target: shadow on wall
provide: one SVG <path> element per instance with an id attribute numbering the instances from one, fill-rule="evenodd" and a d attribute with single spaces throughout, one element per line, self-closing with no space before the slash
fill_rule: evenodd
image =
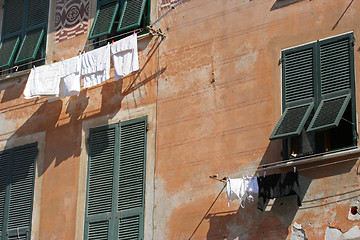
<path id="1" fill-rule="evenodd" d="M 302 0 L 276 0 L 272 7 L 271 7 L 270 11 L 271 11 L 287 6 L 297 2 L 304 1 Z"/>
<path id="2" fill-rule="evenodd" d="M 64 101 L 60 100 L 49 102 L 43 99 L 38 99 L 34 102 L 22 104 L 24 109 L 28 106 L 32 106 L 36 103 L 41 105 L 32 116 L 8 138 L 6 145 L 10 146 L 14 139 L 40 132 L 46 132 L 45 154 L 45 158 L 43 166 L 43 172 L 38 172 L 41 176 L 55 160 L 55 166 L 59 165 L 64 161 L 73 158 L 79 158 L 81 151 L 82 127 L 83 121 L 99 117 L 107 116 L 110 118 L 117 114 L 122 107 L 122 101 L 126 95 L 132 94 L 136 90 L 153 80 L 164 72 L 166 67 L 149 76 L 144 73 L 139 72 L 129 76 L 131 84 L 124 87 L 122 80 L 116 81 L 106 82 L 102 85 L 94 87 L 101 87 L 101 108 L 95 113 L 83 113 L 89 104 L 89 93 L 88 89 L 82 90 L 79 95 L 68 98 L 69 102 L 65 111 L 67 115 L 64 119 L 60 119 Z M 25 87 L 25 82 L 19 87 L 8 86 L 5 90 L 4 96 L 10 96 L 5 92 L 10 91 L 11 95 L 20 97 Z M 107 118 L 102 125 L 108 125 Z M 7 102 L 10 97 L 6 97 Z M 45 101 L 40 103 L 36 101 Z"/>

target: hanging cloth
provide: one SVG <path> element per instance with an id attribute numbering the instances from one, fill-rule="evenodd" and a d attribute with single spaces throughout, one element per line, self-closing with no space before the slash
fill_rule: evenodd
<path id="1" fill-rule="evenodd" d="M 59 62 L 51 64 L 32 68 L 25 87 L 24 92 L 25 99 L 31 99 L 31 98 L 44 96 L 57 97 L 59 96 L 59 87 L 60 83 L 59 70 Z"/>
<path id="2" fill-rule="evenodd" d="M 81 55 L 77 56 L 69 59 L 67 59 L 59 63 L 60 65 L 59 73 L 61 81 L 60 82 L 60 97 L 64 97 L 77 95 L 80 93 L 81 77 Z"/>
<path id="3" fill-rule="evenodd" d="M 230 201 L 237 199 L 240 199 L 240 204 L 243 209 L 245 206 L 245 200 L 252 201 L 254 200 L 254 195 L 258 193 L 258 187 L 257 178 L 255 177 L 248 177 L 231 179 L 228 176 L 227 181 L 227 188 L 228 206 L 230 206 Z"/>
<path id="4" fill-rule="evenodd" d="M 84 87 L 87 88 L 100 84 L 110 78 L 110 45 L 106 45 L 106 46 L 93 50 L 82 55 L 81 62 L 81 73 L 84 77 Z"/>
<path id="5" fill-rule="evenodd" d="M 111 53 L 113 61 L 115 75 L 115 79 L 118 80 L 123 77 L 131 73 L 131 72 L 139 70 L 138 52 L 137 41 L 137 34 L 135 33 L 131 35 L 116 42 L 111 45 Z"/>
<path id="6" fill-rule="evenodd" d="M 297 195 L 298 206 L 301 206 L 300 192 L 300 188 L 298 180 L 298 171 L 292 172 L 278 174 L 268 175 L 264 177 L 262 176 L 258 177 L 258 186 L 259 190 L 258 203 L 258 209 L 264 212 L 266 200 L 280 197 L 292 195 Z"/>

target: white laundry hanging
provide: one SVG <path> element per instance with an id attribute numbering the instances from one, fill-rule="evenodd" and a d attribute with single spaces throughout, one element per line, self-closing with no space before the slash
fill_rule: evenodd
<path id="1" fill-rule="evenodd" d="M 84 77 L 84 87 L 87 88 L 100 84 L 110 78 L 110 45 L 106 45 L 106 46 L 93 50 L 82 55 L 81 62 L 81 73 Z"/>
<path id="2" fill-rule="evenodd" d="M 131 73 L 131 72 L 139 70 L 138 52 L 137 41 L 137 35 L 135 32 L 134 34 L 118 41 L 113 43 L 111 46 L 111 54 L 112 56 L 115 75 L 115 79 L 118 80 L 123 77 Z"/>
<path id="3" fill-rule="evenodd" d="M 77 95 L 80 93 L 81 78 L 81 55 L 65 60 L 61 62 L 60 63 L 60 72 L 59 74 L 61 79 L 60 84 L 60 97 L 72 96 Z"/>
<path id="4" fill-rule="evenodd" d="M 59 87 L 60 83 L 59 70 L 59 63 L 58 62 L 51 64 L 32 68 L 24 90 L 24 95 L 26 99 L 30 99 L 36 97 L 44 96 L 59 97 Z"/>
<path id="5" fill-rule="evenodd" d="M 240 199 L 240 204 L 243 209 L 245 206 L 245 200 L 252 201 L 254 200 L 254 195 L 259 193 L 258 192 L 258 187 L 257 178 L 255 177 L 247 177 L 230 179 L 228 176 L 227 181 L 227 188 L 228 206 L 230 206 L 230 201 L 237 199 Z"/>

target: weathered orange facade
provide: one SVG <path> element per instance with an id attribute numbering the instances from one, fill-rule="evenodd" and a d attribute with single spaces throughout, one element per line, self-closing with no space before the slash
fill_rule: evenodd
<path id="1" fill-rule="evenodd" d="M 138 36 L 140 71 L 116 81 L 112 70 L 110 80 L 100 85 L 87 89 L 83 89 L 79 95 L 51 102 L 44 98 L 25 100 L 22 94 L 29 72 L 17 73 L 2 77 L 0 84 L 0 133 L 2 150 L 26 143 L 39 142 L 36 177 L 32 229 L 32 239 L 54 240 L 73 239 L 83 239 L 86 182 L 87 142 L 88 129 L 142 116 L 149 116 L 147 155 L 144 239 L 229 239 L 291 239 L 294 223 L 300 224 L 308 240 L 323 239 L 328 226 L 346 232 L 354 226 L 359 226 L 359 219 L 349 217 L 349 209 L 360 196 L 359 150 L 343 151 L 318 157 L 301 164 L 293 163 L 288 166 L 269 169 L 266 174 L 290 171 L 296 166 L 300 176 L 300 186 L 303 193 L 302 206 L 298 207 L 294 197 L 281 198 L 270 204 L 271 209 L 261 212 L 256 208 L 256 200 L 242 209 L 238 202 L 233 202 L 229 208 L 224 190 L 217 199 L 225 184 L 208 177 L 218 173 L 218 178 L 256 175 L 261 166 L 267 163 L 281 162 L 281 140 L 270 141 L 269 137 L 282 113 L 281 68 L 279 61 L 283 49 L 353 31 L 355 41 L 354 53 L 356 97 L 356 113 L 360 112 L 359 78 L 360 62 L 359 46 L 360 32 L 360 2 L 351 0 L 282 1 L 278 0 L 253 1 L 215 0 L 188 0 L 180 4 L 153 27 L 161 30 L 166 37 L 163 41 L 155 35 Z M 60 42 L 54 40 L 54 21 L 51 16 L 56 0 L 51 0 L 47 44 L 47 64 L 76 56 L 88 43 L 87 32 Z M 151 22 L 169 9 L 163 3 L 151 0 Z M 90 0 L 89 27 L 95 15 L 96 0 Z M 281 6 L 281 1 L 291 4 Z"/>

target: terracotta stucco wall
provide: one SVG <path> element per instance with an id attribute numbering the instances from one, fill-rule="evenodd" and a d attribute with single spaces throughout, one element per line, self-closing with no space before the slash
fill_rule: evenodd
<path id="1" fill-rule="evenodd" d="M 356 1 L 328 1 L 322 0 L 302 1 L 274 10 L 275 0 L 258 1 L 208 0 L 187 0 L 161 20 L 158 26 L 165 32 L 166 38 L 158 47 L 159 39 L 150 36 L 139 40 L 140 66 L 145 68 L 138 74 L 132 74 L 117 82 L 112 78 L 103 84 L 84 90 L 77 96 L 51 102 L 45 98 L 25 100 L 22 94 L 25 86 L 27 75 L 0 81 L 0 138 L 2 148 L 11 147 L 23 141 L 39 141 L 43 147 L 42 159 L 37 173 L 41 181 L 39 212 L 34 218 L 39 222 L 34 239 L 77 239 L 81 234 L 81 209 L 84 203 L 84 178 L 86 171 L 82 164 L 87 157 L 86 144 L 86 132 L 88 128 L 134 117 L 144 114 L 152 114 L 151 129 L 152 133 L 153 173 L 147 177 L 146 226 L 145 239 L 188 239 L 194 232 L 193 239 L 290 239 L 292 222 L 301 223 L 308 239 L 324 239 L 326 226 L 338 227 L 344 232 L 360 222 L 348 220 L 349 205 L 360 195 L 357 154 L 305 165 L 298 166 L 303 199 L 303 207 L 296 206 L 296 198 L 291 197 L 275 200 L 270 211 L 261 212 L 256 207 L 256 202 L 246 204 L 246 209 L 241 209 L 236 201 L 228 208 L 225 192 L 214 202 L 223 187 L 223 183 L 210 179 L 209 175 L 218 173 L 221 178 L 231 173 L 233 177 L 244 175 L 253 175 L 260 164 L 280 161 L 281 142 L 267 140 L 281 115 L 281 67 L 278 63 L 282 49 L 352 31 L 356 40 L 360 38 L 360 4 Z M 59 61 L 76 55 L 88 43 L 85 34 L 57 43 L 49 42 L 54 36 L 48 38 L 48 62 Z M 331 161 L 351 159 L 356 159 L 343 163 L 301 171 L 301 168 L 308 168 Z M 355 76 L 359 74 L 359 43 L 355 41 Z M 89 23 L 93 20 L 96 1 L 91 1 Z M 267 174 L 293 169 L 271 170 Z M 152 1 L 155 10 L 158 3 Z M 357 95 L 357 110 L 360 105 Z M 213 208 L 205 215 L 213 203 Z"/>

